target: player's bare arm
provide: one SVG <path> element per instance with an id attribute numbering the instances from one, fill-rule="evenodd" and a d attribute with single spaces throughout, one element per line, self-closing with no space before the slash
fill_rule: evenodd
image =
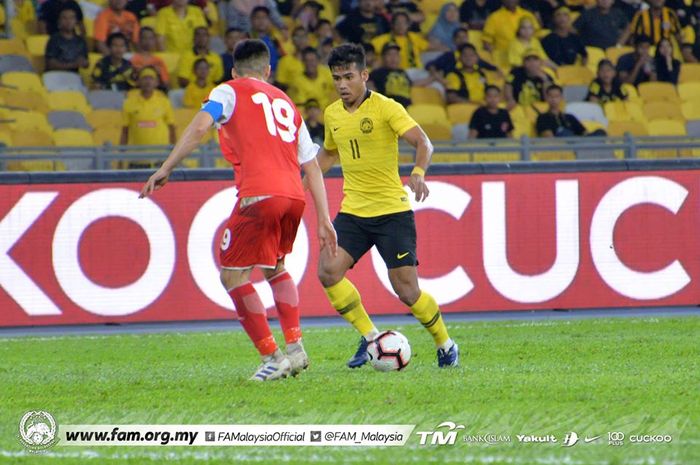
<path id="1" fill-rule="evenodd" d="M 331 222 L 325 187 L 323 180 L 323 175 L 316 158 L 313 159 L 301 165 L 305 174 L 305 181 L 314 201 L 317 214 L 318 234 L 319 245 L 322 251 L 327 247 L 332 256 L 337 256 L 337 237 L 336 232 Z"/>
<path id="2" fill-rule="evenodd" d="M 172 171 L 181 161 L 192 153 L 206 134 L 211 128 L 214 121 L 211 115 L 208 113 L 200 111 L 195 116 L 184 132 L 182 136 L 160 168 L 152 175 L 143 187 L 139 197 L 143 198 L 148 196 L 166 184 Z"/>
<path id="3" fill-rule="evenodd" d="M 318 153 L 316 158 L 318 167 L 320 168 L 321 175 L 325 174 L 338 160 L 339 154 L 337 150 L 328 150 L 324 148 L 321 148 Z M 309 190 L 310 188 L 308 175 L 304 175 L 303 184 L 305 190 Z"/>
<path id="4" fill-rule="evenodd" d="M 429 190 L 425 182 L 425 173 L 429 166 L 433 151 L 433 145 L 421 127 L 417 125 L 407 131 L 402 137 L 405 140 L 416 149 L 416 162 L 408 183 L 410 190 L 415 193 L 415 200 L 421 202 L 427 198 L 429 194 Z"/>

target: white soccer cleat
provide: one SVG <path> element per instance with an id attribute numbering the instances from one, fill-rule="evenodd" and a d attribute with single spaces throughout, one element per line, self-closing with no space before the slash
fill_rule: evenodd
<path id="1" fill-rule="evenodd" d="M 301 341 L 297 341 L 299 342 L 292 344 L 293 348 L 288 347 L 288 351 L 287 356 L 291 364 L 291 372 L 292 376 L 296 376 L 308 368 L 309 364 L 309 358 L 303 347 Z"/>
<path id="2" fill-rule="evenodd" d="M 262 382 L 267 381 L 271 381 L 288 377 L 292 372 L 292 367 L 290 361 L 286 356 L 278 357 L 270 356 L 260 365 L 254 375 L 249 379 L 252 381 Z"/>

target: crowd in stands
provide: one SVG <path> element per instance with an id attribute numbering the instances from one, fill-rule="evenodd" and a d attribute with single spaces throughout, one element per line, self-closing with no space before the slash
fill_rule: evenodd
<path id="1" fill-rule="evenodd" d="M 230 78 L 235 44 L 248 37 L 262 39 L 272 52 L 273 82 L 285 91 L 303 111 L 314 139 L 323 139 L 323 109 L 337 97 L 326 61 L 333 47 L 346 41 L 361 43 L 367 52 L 370 88 L 397 100 L 423 125 L 434 140 L 465 140 L 469 138 L 515 138 L 525 135 L 543 137 L 633 133 L 637 135 L 687 134 L 686 121 L 700 119 L 694 107 L 700 107 L 700 1 L 694 0 L 467 0 L 457 3 L 434 0 L 114 0 L 4 0 L 11 2 L 9 22 L 15 38 L 0 40 L 0 121 L 23 121 L 0 124 L 0 143 L 20 145 L 28 141 L 20 133 L 31 118 L 17 117 L 17 112 L 30 111 L 37 121 L 33 130 L 49 131 L 46 141 L 60 145 L 54 133 L 70 130 L 88 132 L 95 144 L 171 144 L 214 86 Z M 77 112 L 85 117 L 71 126 L 51 114 Z M 71 100 L 63 94 L 84 94 Z"/>

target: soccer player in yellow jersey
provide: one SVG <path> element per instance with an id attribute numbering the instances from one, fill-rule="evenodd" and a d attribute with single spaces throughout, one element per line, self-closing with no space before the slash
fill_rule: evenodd
<path id="1" fill-rule="evenodd" d="M 347 364 L 353 369 L 368 362 L 367 345 L 379 332 L 363 307 L 360 294 L 344 274 L 375 244 L 387 266 L 392 287 L 400 299 L 431 334 L 437 347 L 438 366 L 458 366 L 458 347 L 449 336 L 435 298 L 419 288 L 417 276 L 416 230 L 413 212 L 398 173 L 398 137 L 402 138 L 416 148 L 416 163 L 408 183 L 417 201 L 423 201 L 429 194 L 424 178 L 432 153 L 432 144 L 424 132 L 400 104 L 367 88 L 368 75 L 363 47 L 353 44 L 344 44 L 334 49 L 328 59 L 336 90 L 341 98 L 328 106 L 325 111 L 325 133 L 324 148 L 319 152 L 318 162 L 325 173 L 339 157 L 344 177 L 344 197 L 334 225 L 338 235 L 338 252 L 335 257 L 325 251 L 321 254 L 318 272 L 320 280 L 333 307 L 362 334 L 357 352 Z"/>

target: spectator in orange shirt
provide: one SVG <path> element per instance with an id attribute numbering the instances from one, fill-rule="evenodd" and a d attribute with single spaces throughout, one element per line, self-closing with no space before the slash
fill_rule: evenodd
<path id="1" fill-rule="evenodd" d="M 154 30 L 150 27 L 143 27 L 140 32 L 139 46 L 140 52 L 132 55 L 131 62 L 136 73 L 140 72 L 140 70 L 146 67 L 152 67 L 157 70 L 161 84 L 160 88 L 169 88 L 169 74 L 165 62 L 159 57 L 153 54 L 157 51 L 158 43 L 157 36 Z"/>
<path id="2" fill-rule="evenodd" d="M 137 17 L 132 13 L 124 9 L 128 0 L 109 0 L 109 7 L 101 11 L 95 19 L 94 28 L 94 35 L 97 51 L 105 55 L 109 53 L 109 49 L 106 43 L 107 37 L 111 34 L 119 32 L 125 35 L 133 46 L 139 42 L 139 23 Z"/>

